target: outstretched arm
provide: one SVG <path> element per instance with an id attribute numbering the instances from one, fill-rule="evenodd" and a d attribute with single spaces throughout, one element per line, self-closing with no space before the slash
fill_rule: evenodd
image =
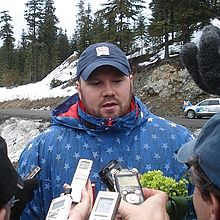
<path id="1" fill-rule="evenodd" d="M 144 188 L 143 191 L 146 200 L 141 204 L 139 205 L 133 205 L 126 202 L 122 200 L 120 206 L 118 210 L 119 214 L 121 215 L 123 220 L 144 220 L 142 219 L 149 220 L 147 219 L 152 220 L 152 219 L 157 220 L 169 220 L 168 213 L 167 215 L 166 208 L 166 204 L 168 200 L 168 198 L 167 194 L 161 191 L 157 190 L 150 189 Z"/>

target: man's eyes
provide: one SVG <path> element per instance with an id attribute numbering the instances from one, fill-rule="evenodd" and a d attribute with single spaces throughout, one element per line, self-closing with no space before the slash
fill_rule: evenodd
<path id="1" fill-rule="evenodd" d="M 89 83 L 89 84 L 95 86 L 101 84 L 101 82 L 97 81 L 92 81 L 90 82 Z"/>
<path id="2" fill-rule="evenodd" d="M 90 80 L 89 85 L 95 86 L 103 84 L 105 84 L 101 81 L 91 81 Z M 118 79 L 116 80 L 115 80 L 110 81 L 114 84 L 116 84 L 121 82 L 124 80 Z"/>

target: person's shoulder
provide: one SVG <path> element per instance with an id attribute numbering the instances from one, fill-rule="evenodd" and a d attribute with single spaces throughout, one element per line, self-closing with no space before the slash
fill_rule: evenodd
<path id="1" fill-rule="evenodd" d="M 192 132 L 188 130 L 189 129 L 185 127 L 180 124 L 176 123 L 169 119 L 151 114 L 152 115 L 153 115 L 153 119 L 155 122 L 156 123 L 161 126 L 171 129 L 175 131 L 175 130 L 184 131 L 190 133 Z"/>

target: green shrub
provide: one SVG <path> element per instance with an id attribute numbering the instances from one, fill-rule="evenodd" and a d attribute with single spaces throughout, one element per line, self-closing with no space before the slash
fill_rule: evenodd
<path id="1" fill-rule="evenodd" d="M 141 175 L 140 182 L 143 188 L 144 187 L 150 188 L 153 189 L 157 189 L 165 192 L 170 196 L 187 196 L 188 194 L 187 186 L 189 182 L 185 179 L 183 178 L 177 182 L 174 178 L 164 176 L 162 171 L 158 170 L 153 170 L 155 171 L 150 171 L 145 173 Z"/>
<path id="2" fill-rule="evenodd" d="M 63 84 L 64 82 L 60 80 L 53 78 L 50 83 L 50 87 L 51 89 L 59 86 Z"/>

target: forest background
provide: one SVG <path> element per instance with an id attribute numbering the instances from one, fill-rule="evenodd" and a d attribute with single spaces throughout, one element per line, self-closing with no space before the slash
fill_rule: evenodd
<path id="1" fill-rule="evenodd" d="M 145 8 L 143 0 L 108 0 L 103 4 L 101 9 L 92 14 L 90 3 L 86 4 L 84 0 L 80 0 L 77 4 L 78 13 L 76 19 L 76 26 L 71 37 L 68 37 L 65 31 L 61 28 L 57 26 L 58 20 L 55 14 L 54 0 L 27 0 L 24 16 L 27 23 L 27 32 L 23 31 L 21 36 L 21 40 L 17 46 L 15 43 L 12 21 L 9 11 L 0 11 L 0 37 L 3 43 L 0 49 L 0 86 L 4 86 L 11 87 L 40 81 L 72 54 L 78 55 L 89 45 L 93 43 L 102 41 L 111 42 L 119 46 L 128 55 L 138 52 L 139 56 L 139 61 L 146 60 L 156 54 L 163 48 L 165 48 L 164 59 L 168 60 L 172 51 L 169 50 L 169 46 L 175 44 L 182 45 L 191 40 L 192 34 L 196 31 L 201 30 L 205 25 L 209 24 L 212 19 L 220 17 L 220 0 L 152 0 L 149 6 L 151 13 L 151 17 L 145 17 Z M 130 64 L 135 66 L 135 61 Z M 58 82 L 52 82 L 57 85 Z"/>

